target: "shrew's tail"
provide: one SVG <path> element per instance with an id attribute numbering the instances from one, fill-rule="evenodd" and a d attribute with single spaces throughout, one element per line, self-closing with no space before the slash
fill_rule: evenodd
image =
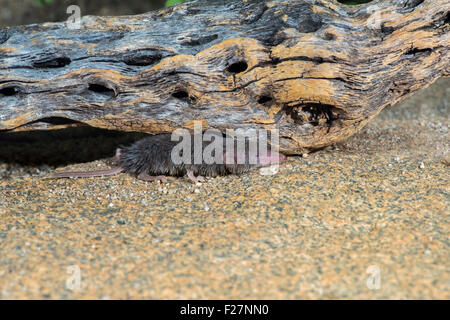
<path id="1" fill-rule="evenodd" d="M 55 178 L 82 178 L 91 177 L 108 176 L 115 175 L 124 171 L 124 168 L 120 167 L 110 169 L 106 170 L 93 171 L 79 172 L 57 172 L 45 177 L 50 179 Z"/>

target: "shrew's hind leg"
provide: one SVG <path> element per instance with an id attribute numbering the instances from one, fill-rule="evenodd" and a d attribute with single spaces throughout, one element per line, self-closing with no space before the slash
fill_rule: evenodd
<path id="1" fill-rule="evenodd" d="M 142 172 L 136 177 L 140 180 L 154 182 L 159 181 L 162 183 L 167 183 L 168 181 L 168 177 L 164 176 L 151 176 L 144 172 Z"/>
<path id="2" fill-rule="evenodd" d="M 195 177 L 194 172 L 191 170 L 187 170 L 187 175 L 190 180 L 192 183 L 203 182 L 205 181 L 205 178 L 203 176 L 199 176 Z"/>

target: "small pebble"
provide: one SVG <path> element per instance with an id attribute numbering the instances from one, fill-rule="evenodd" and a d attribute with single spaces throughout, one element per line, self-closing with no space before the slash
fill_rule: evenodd
<path id="1" fill-rule="evenodd" d="M 264 167 L 259 170 L 260 174 L 264 176 L 275 175 L 279 170 L 279 166 L 277 165 L 273 165 L 275 166 Z"/>

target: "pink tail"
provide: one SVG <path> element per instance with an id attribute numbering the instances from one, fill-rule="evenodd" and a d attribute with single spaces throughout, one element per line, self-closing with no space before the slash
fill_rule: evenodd
<path id="1" fill-rule="evenodd" d="M 91 171 L 83 172 L 64 172 L 54 173 L 47 177 L 50 178 L 81 178 L 92 177 L 107 176 L 114 175 L 120 173 L 124 171 L 124 169 L 120 167 L 116 167 L 108 170 Z"/>

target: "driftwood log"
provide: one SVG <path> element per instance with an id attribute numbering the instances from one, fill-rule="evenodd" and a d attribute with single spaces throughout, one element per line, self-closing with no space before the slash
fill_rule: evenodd
<path id="1" fill-rule="evenodd" d="M 79 30 L 70 30 L 65 23 L 49 23 L 0 29 L 0 130 L 28 130 L 72 122 L 108 129 L 154 133 L 169 132 L 181 127 L 191 128 L 194 120 L 201 120 L 204 128 L 254 128 L 279 129 L 281 150 L 293 154 L 328 145 L 352 135 L 384 108 L 427 86 L 438 78 L 450 75 L 450 0 L 381 0 L 358 6 L 346 6 L 335 1 L 315 0 L 199 0 L 136 16 L 114 17 L 84 16 Z"/>

